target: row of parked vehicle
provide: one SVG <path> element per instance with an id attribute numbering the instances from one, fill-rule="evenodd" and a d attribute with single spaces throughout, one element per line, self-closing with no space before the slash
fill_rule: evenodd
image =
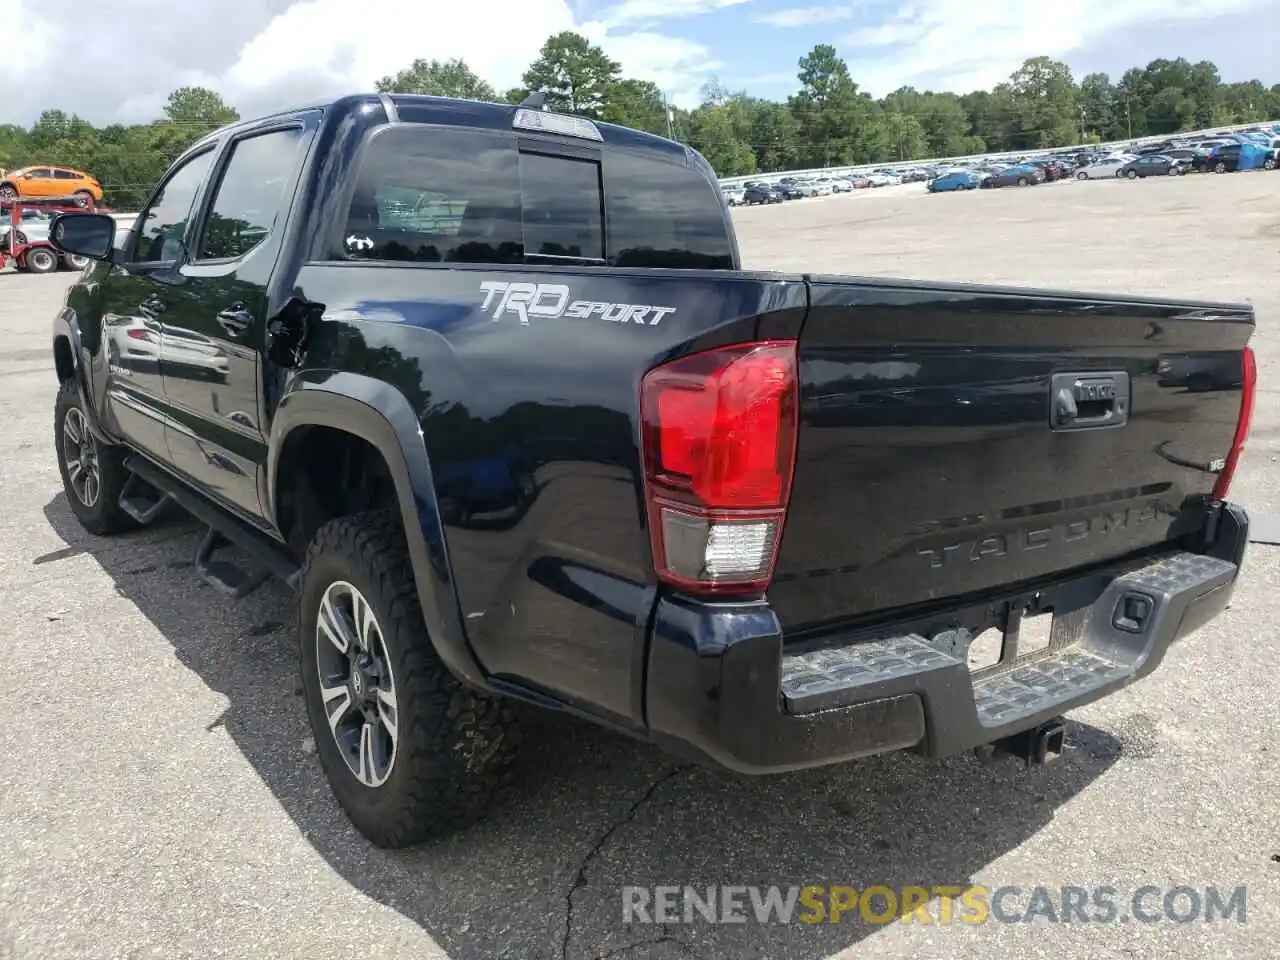
<path id="1" fill-rule="evenodd" d="M 1082 181 L 1119 178 L 1132 179 L 1203 172 L 1226 173 L 1242 170 L 1280 168 L 1280 122 L 1237 131 L 1172 138 L 1157 142 L 1133 143 L 1120 150 L 1099 147 L 1068 150 L 1045 156 L 973 160 L 825 176 L 790 176 L 721 187 L 729 206 L 776 203 L 803 198 L 911 182 L 924 182 L 928 191 L 934 193 L 1013 186 L 1023 187 L 1066 179 Z"/>
<path id="2" fill-rule="evenodd" d="M 1209 137 L 1176 138 L 1157 143 L 1135 144 L 1124 150 L 1110 152 L 1099 149 L 1034 158 L 1019 158 L 1002 164 L 983 161 L 971 164 L 959 163 L 952 169 L 927 182 L 927 190 L 935 192 L 1030 185 L 1067 178 L 1083 181 L 1120 178 L 1133 179 L 1204 172 L 1226 173 L 1249 169 L 1280 169 L 1280 127 L 1260 129 L 1255 132 L 1227 133 Z"/>
<path id="3" fill-rule="evenodd" d="M 775 180 L 761 180 L 722 186 L 722 191 L 728 206 L 779 203 L 790 200 L 829 195 L 863 189 L 871 189 L 908 183 L 926 181 L 938 174 L 934 168 L 924 166 L 897 170 L 880 169 L 866 172 L 819 176 L 785 176 Z"/>

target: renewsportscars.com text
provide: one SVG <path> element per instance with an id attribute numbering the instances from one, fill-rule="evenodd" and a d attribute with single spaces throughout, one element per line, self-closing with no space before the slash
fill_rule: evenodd
<path id="1" fill-rule="evenodd" d="M 998 923 L 1179 923 L 1246 922 L 1246 887 L 1141 886 L 1128 891 L 1109 886 L 947 886 L 890 888 L 886 886 L 708 886 L 628 886 L 621 888 L 623 923 L 758 923 L 765 924 L 862 922 L 884 924 L 896 921 L 940 925 Z"/>

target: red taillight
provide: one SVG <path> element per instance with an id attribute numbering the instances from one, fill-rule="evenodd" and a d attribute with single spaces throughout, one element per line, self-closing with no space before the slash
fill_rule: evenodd
<path id="1" fill-rule="evenodd" d="M 1247 345 L 1243 350 L 1242 363 L 1242 380 L 1241 403 L 1235 432 L 1231 448 L 1217 477 L 1212 495 L 1216 499 L 1225 500 L 1227 496 L 1250 430 L 1255 401 L 1257 375 L 1255 354 Z"/>
<path id="2" fill-rule="evenodd" d="M 152 342 L 152 335 L 149 330 L 140 328 L 131 328 L 127 330 L 127 337 L 135 340 L 147 342 Z"/>
<path id="3" fill-rule="evenodd" d="M 769 341 L 721 347 L 680 358 L 649 371 L 642 381 L 641 408 L 647 513 L 655 571 L 661 581 L 695 593 L 750 594 L 762 592 L 770 583 L 790 494 L 796 449 L 799 392 L 795 341 Z"/>

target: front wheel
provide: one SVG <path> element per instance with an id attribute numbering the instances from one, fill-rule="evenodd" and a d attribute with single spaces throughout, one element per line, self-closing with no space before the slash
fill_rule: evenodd
<path id="1" fill-rule="evenodd" d="M 1023 177 L 1019 177 L 1017 181 L 1017 186 L 1022 187 L 1027 186 L 1029 182 L 1027 178 Z"/>
<path id="2" fill-rule="evenodd" d="M 307 709 L 321 765 L 339 805 L 359 831 L 375 845 L 388 848 L 408 847 L 433 835 L 453 831 L 481 818 L 513 762 L 518 734 L 514 704 L 462 687 L 439 658 L 425 628 L 403 531 L 396 513 L 389 511 L 342 517 L 323 526 L 312 540 L 301 575 L 298 630 L 301 675 Z"/>
<path id="3" fill-rule="evenodd" d="M 1276 165 L 1276 160 L 1270 157 L 1264 159 L 1263 164 L 1263 168 L 1267 170 L 1275 169 Z"/>
<path id="4" fill-rule="evenodd" d="M 102 536 L 117 534 L 136 527 L 135 519 L 120 508 L 119 497 L 129 473 L 124 466 L 124 450 L 103 443 L 93 435 L 82 407 L 76 382 L 73 377 L 62 384 L 55 402 L 54 430 L 59 469 L 65 494 L 72 512 L 88 532 Z"/>
<path id="5" fill-rule="evenodd" d="M 58 256 L 53 250 L 47 247 L 33 247 L 28 250 L 24 259 L 27 270 L 37 274 L 44 274 L 56 271 L 59 264 Z"/>
<path id="6" fill-rule="evenodd" d="M 1075 175 L 1078 181 L 1083 181 L 1088 179 L 1088 175 L 1085 171 L 1081 171 Z"/>
<path id="7" fill-rule="evenodd" d="M 75 270 L 84 270 L 90 262 L 90 258 L 84 256 L 72 254 L 63 254 L 63 263 L 70 269 Z"/>
<path id="8" fill-rule="evenodd" d="M 92 206 L 94 202 L 94 196 L 90 191 L 84 190 L 74 192 L 73 197 L 78 206 L 85 208 Z"/>
<path id="9" fill-rule="evenodd" d="M 1129 180 L 1135 180 L 1139 174 L 1134 170 L 1128 170 L 1125 175 Z"/>
<path id="10" fill-rule="evenodd" d="M 1220 174 L 1224 174 L 1226 171 L 1226 165 L 1222 162 L 1218 162 L 1214 167 L 1215 173 Z"/>
<path id="11" fill-rule="evenodd" d="M 0 202 L 10 202 L 16 200 L 18 197 L 17 189 L 11 183 L 0 184 Z"/>

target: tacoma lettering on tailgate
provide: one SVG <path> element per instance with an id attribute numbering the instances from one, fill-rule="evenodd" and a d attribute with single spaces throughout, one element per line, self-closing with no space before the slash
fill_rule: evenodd
<path id="1" fill-rule="evenodd" d="M 1106 534 L 1129 527 L 1152 523 L 1162 517 L 1175 517 L 1178 511 L 1162 501 L 1126 508 L 1066 523 L 1020 528 L 1000 533 L 962 540 L 936 547 L 919 548 L 916 553 L 927 559 L 930 567 L 936 569 L 949 564 L 994 560 L 1042 549 L 1058 544 L 1067 544 Z"/>

